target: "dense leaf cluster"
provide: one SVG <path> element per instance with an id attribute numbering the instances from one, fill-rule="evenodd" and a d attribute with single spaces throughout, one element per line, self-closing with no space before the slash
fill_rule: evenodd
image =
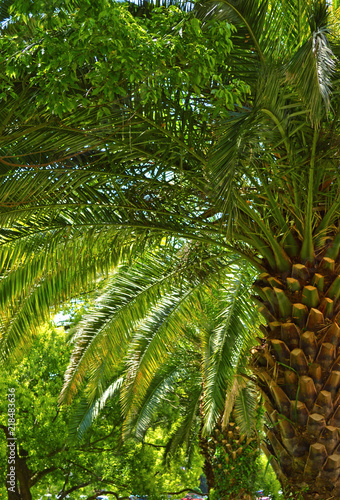
<path id="1" fill-rule="evenodd" d="M 2 98 L 16 98 L 25 88 L 34 91 L 36 105 L 63 118 L 65 113 L 74 113 L 79 107 L 87 109 L 96 108 L 98 117 L 110 115 L 112 105 L 124 105 L 124 98 L 133 95 L 134 102 L 151 103 L 172 99 L 176 91 L 185 99 L 202 100 L 205 92 L 213 91 L 220 106 L 233 106 L 247 87 L 238 88 L 234 82 L 229 84 L 221 79 L 220 69 L 221 59 L 228 55 L 232 45 L 230 39 L 233 27 L 228 23 L 211 22 L 204 30 L 199 19 L 175 6 L 155 8 L 150 18 L 144 16 L 135 18 L 129 11 L 129 5 L 107 1 L 96 2 L 82 2 L 81 6 L 74 2 L 62 2 L 52 7 L 50 3 L 38 2 L 28 6 L 25 2 L 15 2 L 10 9 L 10 17 L 6 22 L 1 41 L 1 60 L 4 70 L 1 82 Z"/>

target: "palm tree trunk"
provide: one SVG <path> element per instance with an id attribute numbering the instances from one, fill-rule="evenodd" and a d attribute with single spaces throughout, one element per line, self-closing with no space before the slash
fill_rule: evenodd
<path id="1" fill-rule="evenodd" d="M 253 366 L 261 388 L 265 396 L 268 425 L 266 433 L 267 439 L 264 448 L 285 490 L 293 493 L 293 498 L 302 498 L 306 500 L 320 500 L 340 498 L 340 358 L 339 353 L 340 330 L 337 320 L 340 308 L 340 278 L 337 274 L 338 263 L 328 257 L 320 258 L 312 268 L 299 263 L 292 265 L 292 272 L 280 275 L 261 274 L 255 284 L 256 300 L 261 302 L 260 308 L 267 321 L 267 326 L 262 329 L 263 337 L 254 357 Z"/>
<path id="2" fill-rule="evenodd" d="M 255 489 L 255 480 L 257 472 L 257 458 L 259 454 L 258 442 L 256 438 L 248 438 L 244 435 L 240 435 L 240 429 L 232 419 L 224 430 L 221 421 L 216 425 L 214 435 L 208 439 L 202 438 L 200 440 L 201 448 L 205 458 L 204 472 L 206 476 L 209 490 L 214 488 L 214 497 L 223 500 L 250 500 L 254 497 Z"/>
<path id="3" fill-rule="evenodd" d="M 212 464 L 212 459 L 211 454 L 209 448 L 209 443 L 207 438 L 203 437 L 200 432 L 199 439 L 199 445 L 200 451 L 204 458 L 203 471 L 207 482 L 208 494 L 209 497 L 210 492 L 214 487 L 215 482 L 214 479 L 214 472 Z"/>

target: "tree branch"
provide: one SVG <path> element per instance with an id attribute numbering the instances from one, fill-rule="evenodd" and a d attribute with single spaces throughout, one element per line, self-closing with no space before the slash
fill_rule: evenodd
<path id="1" fill-rule="evenodd" d="M 86 445 L 79 447 L 82 449 L 86 449 L 94 444 L 95 444 L 103 440 L 105 440 L 113 435 L 115 429 L 113 429 L 109 434 L 92 442 L 91 442 Z"/>
<path id="2" fill-rule="evenodd" d="M 92 483 L 90 482 L 86 482 L 88 483 L 83 483 L 79 485 L 74 486 L 67 490 L 63 492 L 60 492 L 59 500 L 61 500 L 67 496 L 68 494 L 72 493 L 72 492 L 84 487 L 85 487 Z"/>
<path id="3" fill-rule="evenodd" d="M 67 460 L 67 463 L 73 464 L 75 466 L 83 470 L 87 473 L 91 475 L 97 480 L 101 482 L 103 479 L 102 477 L 98 476 L 93 472 L 85 467 L 78 464 L 71 460 Z"/>
<path id="4" fill-rule="evenodd" d="M 197 494 L 197 493 L 202 494 L 196 490 L 186 488 L 179 491 L 175 492 L 166 492 L 163 494 L 168 495 L 178 495 L 185 492 L 191 492 Z"/>
<path id="5" fill-rule="evenodd" d="M 119 496 L 116 492 L 108 490 L 100 490 L 95 493 L 95 494 L 88 497 L 87 498 L 86 500 L 95 500 L 98 496 L 106 494 L 110 494 L 115 496 L 117 500 L 127 500 L 131 497 L 127 496 L 123 497 L 119 497 Z"/>
<path id="6" fill-rule="evenodd" d="M 102 482 L 105 484 L 110 484 L 115 486 L 117 484 L 113 481 L 108 479 L 103 479 L 102 477 L 98 476 L 92 471 L 85 467 L 80 465 L 73 461 L 69 460 L 67 460 L 67 463 L 70 463 L 79 468 L 83 470 L 87 473 L 93 476 L 97 481 Z"/>
<path id="7" fill-rule="evenodd" d="M 166 448 L 166 445 L 157 445 L 152 443 L 144 442 L 143 440 L 142 444 L 145 445 L 151 446 L 155 448 Z"/>
<path id="8" fill-rule="evenodd" d="M 30 486 L 34 486 L 40 479 L 51 472 L 52 472 L 58 469 L 59 468 L 54 466 L 47 469 L 33 473 L 30 480 Z"/>

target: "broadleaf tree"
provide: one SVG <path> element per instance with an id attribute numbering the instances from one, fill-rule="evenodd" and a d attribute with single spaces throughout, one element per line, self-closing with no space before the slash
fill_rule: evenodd
<path id="1" fill-rule="evenodd" d="M 162 451 L 165 447 L 166 431 L 156 422 L 145 436 L 144 443 L 137 443 L 133 440 L 122 441 L 122 421 L 119 400 L 119 383 L 93 426 L 78 439 L 72 432 L 72 428 L 84 404 L 81 395 L 74 407 L 59 407 L 58 399 L 72 346 L 68 341 L 64 329 L 46 325 L 41 327 L 29 353 L 21 362 L 1 372 L 0 383 L 2 397 L 0 408 L 0 456 L 1 478 L 0 494 L 11 500 L 29 500 L 48 494 L 62 499 L 67 497 L 95 499 L 100 494 L 120 499 L 128 499 L 131 494 L 153 497 L 169 493 L 186 492 L 198 486 L 198 479 L 201 469 L 201 461 L 197 452 L 190 470 L 182 470 L 183 456 L 174 461 L 171 470 L 162 468 Z M 169 431 L 178 418 L 175 411 L 169 425 Z M 10 416 L 14 418 L 15 424 L 9 421 Z M 7 410 L 14 406 L 14 413 Z"/>

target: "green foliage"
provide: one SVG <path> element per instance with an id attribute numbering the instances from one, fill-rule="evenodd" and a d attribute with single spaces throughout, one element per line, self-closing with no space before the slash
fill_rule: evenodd
<path id="1" fill-rule="evenodd" d="M 3 33 L 1 44 L 2 63 L 5 69 L 1 83 L 2 97 L 6 99 L 9 93 L 15 96 L 18 81 L 35 90 L 35 103 L 44 109 L 61 117 L 66 113 L 71 113 L 80 108 L 98 107 L 98 117 L 110 115 L 112 102 L 134 92 L 138 93 L 142 104 L 172 97 L 177 90 L 181 91 L 183 98 L 188 94 L 189 89 L 200 97 L 205 88 L 215 87 L 216 102 L 220 108 L 233 106 L 247 88 L 224 83 L 220 74 L 220 58 L 228 55 L 232 46 L 230 39 L 233 28 L 229 23 L 210 23 L 203 33 L 201 21 L 176 6 L 153 8 L 148 17 L 136 17 L 131 14 L 127 4 L 104 1 L 98 2 L 83 2 L 78 7 L 77 2 L 37 2 L 29 3 L 17 0 L 11 7 L 11 16 Z"/>
<path id="2" fill-rule="evenodd" d="M 58 397 L 72 346 L 67 343 L 64 331 L 50 326 L 41 329 L 28 356 L 17 365 L 1 372 L 0 387 L 2 396 L 0 404 L 0 425 L 7 428 L 7 401 L 6 396 L 9 388 L 15 388 L 16 421 L 15 432 L 20 456 L 27 466 L 26 484 L 31 484 L 31 490 L 34 497 L 44 494 L 49 486 L 52 495 L 74 488 L 74 495 L 78 498 L 81 493 L 90 495 L 96 490 L 112 490 L 121 496 L 128 495 L 132 492 L 153 496 L 161 494 L 169 489 L 195 486 L 200 472 L 201 462 L 198 456 L 192 469 L 185 472 L 181 468 L 183 457 L 173 463 L 172 471 L 162 470 L 162 446 L 166 437 L 163 430 L 156 426 L 145 439 L 161 447 L 155 447 L 133 441 L 121 442 L 122 422 L 119 403 L 117 397 L 110 400 L 93 425 L 83 436 L 82 441 L 75 441 L 69 431 L 76 416 L 77 408 L 58 407 Z M 5 435 L 1 427 L 1 436 L 0 455 L 2 484 L 5 485 L 7 453 Z M 3 496 L 6 490 L 1 490 Z"/>
<path id="3" fill-rule="evenodd" d="M 274 472 L 267 459 L 263 453 L 258 452 L 254 463 L 254 455 L 248 456 L 248 464 L 246 459 L 242 459 L 239 466 L 232 470 L 230 466 L 226 468 L 228 477 L 224 479 L 222 470 L 221 468 L 219 473 L 220 479 L 226 487 L 233 489 L 230 493 L 232 499 L 240 492 L 240 487 L 236 488 L 231 484 L 234 482 L 239 485 L 241 484 L 247 487 L 247 492 L 252 491 L 255 499 L 256 492 L 261 491 L 263 496 L 269 496 L 273 500 L 287 500 L 288 498 L 282 491 L 281 486 Z M 229 498 L 224 489 L 220 487 L 220 481 L 217 487 L 212 490 L 209 496 L 210 500 L 217 500 L 221 498 Z M 220 453 L 221 457 L 218 463 L 223 464 L 223 453 Z M 250 474 L 250 481 L 247 479 Z M 246 451 L 245 457 L 248 455 Z"/>
<path id="4" fill-rule="evenodd" d="M 339 204 L 336 180 L 330 190 L 320 189 L 334 170 L 333 159 L 323 161 L 328 148 L 312 127 L 323 117 L 336 118 L 336 112 L 325 108 L 331 82 L 336 96 L 337 78 L 330 66 L 337 47 L 328 30 L 329 17 L 323 4 L 321 13 L 303 8 L 295 21 L 296 2 L 283 2 L 270 9 L 266 2 L 243 0 L 237 9 L 226 1 L 220 9 L 212 3 L 209 16 L 203 21 L 175 6 L 164 10 L 150 9 L 150 16 L 134 17 L 126 5 L 88 2 L 81 10 L 75 1 L 56 4 L 19 2 L 14 4 L 11 18 L 3 31 L 3 60 L 9 68 L 14 57 L 20 76 L 10 77 L 11 69 L 4 73 L 3 84 L 6 89 L 0 112 L 3 126 L 0 138 L 2 179 L 0 193 L 4 201 L 0 216 L 3 225 L 0 240 L 4 248 L 1 287 L 2 307 L 10 312 L 5 318 L 1 350 L 5 352 L 22 341 L 23 331 L 31 331 L 35 322 L 46 320 L 50 305 L 87 289 L 97 273 L 111 271 L 118 258 L 140 248 L 145 242 L 175 235 L 223 250 L 232 249 L 248 259 L 261 270 L 267 264 L 273 271 L 289 269 L 291 257 L 297 257 L 304 237 L 310 256 L 313 243 L 322 245 L 328 228 L 334 234 Z M 330 35 L 329 48 L 320 52 L 308 73 L 308 84 L 312 89 L 312 103 L 302 101 L 298 81 L 287 69 L 301 43 L 308 52 L 314 25 L 317 39 Z M 313 204 L 332 207 L 321 223 L 319 210 L 311 210 Z M 228 103 L 241 102 L 228 113 L 224 92 L 237 93 Z M 77 57 L 84 57 L 84 37 L 91 55 L 72 69 Z M 251 93 L 246 96 L 239 79 L 246 81 Z M 282 199 L 283 209 L 278 206 L 279 192 Z M 196 77 L 202 77 L 202 83 L 193 83 Z M 309 188 L 297 192 L 300 184 Z M 293 65 L 297 74 L 302 65 Z"/>
<path id="5" fill-rule="evenodd" d="M 263 496 L 269 496 L 274 500 L 284 500 L 285 498 L 282 493 L 280 484 L 273 470 L 264 454 L 262 453 L 258 458 L 258 465 L 259 463 L 258 473 L 256 479 L 256 491 L 263 490 Z"/>
<path id="6" fill-rule="evenodd" d="M 174 237 L 183 238 L 202 255 L 216 267 L 233 252 L 274 275 L 287 272 L 300 257 L 311 264 L 338 232 L 339 194 L 338 144 L 339 126 L 339 38 L 332 31 L 334 10 L 323 0 L 269 2 L 261 0 L 205 2 L 190 14 L 175 8 L 150 10 L 149 15 L 134 17 L 126 5 L 104 2 L 52 2 L 19 0 L 13 4 L 7 24 L 2 26 L 0 61 L 2 65 L 0 114 L 1 124 L 0 240 L 2 252 L 0 290 L 2 314 L 1 355 L 22 344 L 49 315 L 50 306 L 94 287 L 98 273 L 109 274 L 121 258 L 140 257 L 148 244 L 157 249 L 164 237 L 167 245 Z M 121 347 L 117 338 L 132 339 L 130 369 L 132 391 L 141 386 L 137 373 L 150 384 L 156 372 L 157 356 L 168 356 L 168 345 L 176 334 L 183 336 L 183 324 L 191 312 L 193 302 L 186 299 L 200 287 L 202 272 L 199 265 L 172 297 L 163 295 L 161 278 L 151 276 L 150 286 L 154 285 L 154 308 L 148 316 L 140 296 L 152 296 L 145 283 L 131 291 L 119 304 L 107 302 L 102 318 L 91 324 L 89 342 L 97 336 L 98 341 L 88 359 L 108 356 L 91 374 L 93 383 L 87 395 L 91 401 L 103 395 L 102 374 L 106 385 L 110 383 L 110 355 L 118 365 L 128 351 L 127 343 Z M 240 325 L 240 301 L 235 293 L 222 329 L 214 329 L 217 353 L 207 379 L 210 384 L 210 412 L 215 418 L 222 404 L 218 397 L 226 388 L 223 366 L 231 361 L 232 344 Z M 76 373 L 82 351 L 78 344 L 70 377 L 72 389 L 87 379 L 84 371 Z M 116 340 L 109 339 L 100 320 L 107 318 L 111 305 L 118 330 Z M 139 401 L 125 394 L 124 410 L 141 406 L 144 388 Z M 127 324 L 118 315 L 124 309 L 129 312 Z M 140 307 L 134 317 L 129 306 L 139 302 Z M 141 321 L 143 334 L 138 335 L 137 319 Z M 178 313 L 181 304 L 185 304 L 185 314 Z M 214 274 L 214 269 L 203 269 L 203 273 Z M 229 338 L 222 334 L 231 325 Z"/>
<path id="7" fill-rule="evenodd" d="M 225 499 L 235 499 L 242 496 L 245 492 L 255 494 L 256 490 L 256 480 L 259 470 L 257 459 L 259 455 L 259 451 L 252 446 L 244 447 L 242 453 L 234 463 L 225 459 L 225 453 L 222 446 L 218 445 L 213 459 L 213 463 L 215 479 L 215 484 L 213 496 L 214 500 Z"/>

